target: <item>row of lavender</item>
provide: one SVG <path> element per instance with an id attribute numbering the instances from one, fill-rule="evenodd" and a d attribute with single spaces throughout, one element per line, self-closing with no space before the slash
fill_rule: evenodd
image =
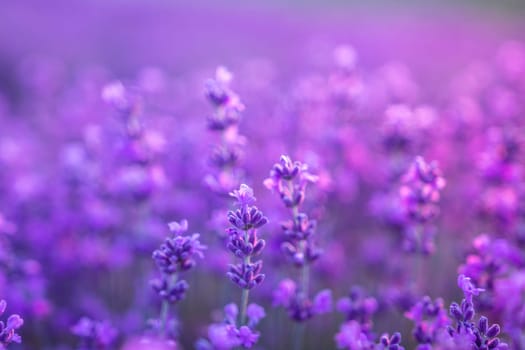
<path id="1" fill-rule="evenodd" d="M 53 61 L 28 60 L 0 112 L 4 127 L 0 131 L 0 298 L 0 317 L 8 307 L 15 313 L 0 323 L 0 348 L 57 349 L 231 349 L 235 348 L 298 349 L 338 348 L 351 349 L 525 349 L 525 195 L 524 190 L 525 46 L 509 41 L 488 62 L 474 62 L 439 89 L 426 83 L 424 76 L 416 78 L 401 63 L 390 63 L 370 72 L 360 67 L 354 49 L 344 46 L 335 49 L 333 68 L 306 73 L 291 80 L 278 78 L 277 69 L 264 60 L 239 68 L 235 87 L 232 74 L 221 66 L 204 85 L 208 106 L 202 97 L 203 72 L 174 77 L 156 68 L 144 69 L 136 79 L 115 83 L 108 72 L 98 67 L 67 74 Z M 202 234 L 187 235 L 188 223 Z M 168 223 L 171 234 L 163 243 Z"/>

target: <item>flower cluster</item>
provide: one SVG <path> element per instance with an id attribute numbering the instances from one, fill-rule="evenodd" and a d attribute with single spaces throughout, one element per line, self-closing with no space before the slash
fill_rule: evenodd
<path id="1" fill-rule="evenodd" d="M 20 335 L 16 331 L 24 325 L 24 321 L 18 314 L 14 314 L 9 316 L 6 322 L 0 320 L 0 349 L 7 349 L 7 346 L 12 343 L 21 343 L 22 339 Z M 5 312 L 7 305 L 6 300 L 0 300 L 0 316 L 2 316 Z"/>
<path id="2" fill-rule="evenodd" d="M 82 317 L 71 329 L 71 332 L 80 339 L 79 350 L 99 350 L 110 349 L 114 346 L 117 335 L 117 331 L 108 321 L 98 322 L 86 317 Z"/>
<path id="3" fill-rule="evenodd" d="M 230 264 L 227 275 L 232 282 L 242 289 L 240 308 L 236 304 L 232 303 L 225 306 L 224 311 L 225 317 L 223 322 L 210 325 L 208 329 L 208 339 L 200 339 L 195 346 L 200 350 L 217 349 L 230 349 L 240 346 L 244 348 L 252 348 L 258 341 L 260 334 L 255 328 L 259 321 L 266 316 L 264 308 L 254 303 L 248 304 L 249 298 L 249 290 L 263 282 L 265 275 L 261 273 L 262 265 L 262 260 L 252 261 L 252 259 L 259 255 L 265 246 L 265 241 L 257 237 L 257 230 L 269 221 L 254 204 L 256 200 L 252 188 L 242 183 L 238 189 L 233 191 L 229 194 L 236 199 L 237 209 L 228 212 L 228 220 L 232 226 L 227 229 L 229 236 L 227 247 L 241 262 L 234 264 Z"/>
<path id="4" fill-rule="evenodd" d="M 427 223 L 438 214 L 439 209 L 438 205 L 441 191 L 445 185 L 445 181 L 441 174 L 440 170 L 435 162 L 429 163 L 425 161 L 422 157 L 416 157 L 412 164 L 402 178 L 402 185 L 399 192 L 404 208 L 409 219 L 409 223 L 405 229 L 405 238 L 404 245 L 406 250 L 421 252 L 425 254 L 432 253 L 435 248 L 433 240 L 434 232 L 434 228 Z"/>
<path id="5" fill-rule="evenodd" d="M 429 297 L 424 297 L 422 301 L 417 304 L 405 315 L 415 323 L 413 335 L 418 344 L 417 350 L 446 349 L 497 349 L 501 350 L 508 349 L 508 345 L 497 337 L 500 333 L 500 326 L 496 324 L 489 327 L 488 320 L 485 316 L 481 316 L 475 323 L 474 297 L 480 295 L 484 290 L 475 286 L 469 277 L 459 274 L 457 282 L 459 287 L 463 292 L 464 298 L 460 304 L 452 302 L 449 309 L 450 318 L 444 310 L 443 301 L 439 299 L 433 302 Z"/>
<path id="6" fill-rule="evenodd" d="M 253 303 L 247 306 L 246 314 L 248 321 L 246 325 L 236 326 L 238 317 L 238 308 L 236 304 L 229 304 L 224 307 L 224 321 L 221 323 L 213 324 L 208 327 L 208 339 L 200 339 L 194 347 L 198 350 L 224 350 L 233 349 L 237 347 L 248 348 L 252 348 L 257 342 L 261 334 L 254 330 L 260 320 L 266 316 L 264 309 L 260 306 Z"/>
<path id="7" fill-rule="evenodd" d="M 361 287 L 354 286 L 351 289 L 348 297 L 341 298 L 337 303 L 337 310 L 345 315 L 346 322 L 353 320 L 359 323 L 365 333 L 371 334 L 372 325 L 372 318 L 378 309 L 378 304 L 375 298 L 366 296 L 364 291 Z"/>
<path id="8" fill-rule="evenodd" d="M 278 163 L 274 165 L 270 173 L 270 177 L 263 182 L 268 189 L 278 193 L 285 206 L 291 210 L 292 218 L 282 223 L 281 227 L 284 236 L 281 245 L 281 249 L 289 261 L 301 271 L 299 284 L 290 279 L 286 279 L 280 282 L 278 289 L 273 292 L 274 305 L 286 308 L 289 316 L 293 321 L 301 323 L 310 319 L 315 315 L 327 313 L 332 311 L 332 292 L 327 289 L 318 292 L 312 301 L 310 294 L 310 265 L 320 257 L 321 251 L 317 246 L 315 240 L 316 221 L 311 219 L 304 213 L 300 211 L 306 195 L 306 187 L 308 183 L 316 182 L 318 177 L 309 173 L 307 165 L 297 161 L 292 161 L 290 157 L 283 155 Z M 300 334 L 295 344 L 296 348 L 300 347 L 302 340 Z"/>
<path id="9" fill-rule="evenodd" d="M 230 265 L 228 276 L 231 280 L 241 288 L 247 290 L 251 289 L 262 282 L 265 275 L 260 273 L 262 268 L 262 260 L 252 261 L 252 258 L 258 256 L 261 252 L 265 245 L 265 241 L 257 237 L 257 229 L 266 224 L 268 220 L 258 208 L 252 205 L 255 201 L 252 189 L 245 184 L 241 184 L 240 188 L 232 192 L 231 195 L 236 198 L 238 206 L 237 210 L 228 212 L 228 219 L 232 226 L 228 229 L 229 235 L 228 249 L 237 257 L 242 259 L 242 263 Z"/>
<path id="10" fill-rule="evenodd" d="M 340 331 L 336 334 L 335 339 L 338 349 L 357 350 L 402 350 L 406 349 L 401 345 L 401 335 L 398 331 L 391 336 L 387 334 L 382 335 L 377 343 L 373 342 L 362 328 L 359 322 L 351 320 L 345 323 L 341 326 Z"/>
<path id="11" fill-rule="evenodd" d="M 444 306 L 444 301 L 440 298 L 433 301 L 430 297 L 425 296 L 410 309 L 411 310 L 404 315 L 409 319 L 413 321 L 415 326 L 412 332 L 412 334 L 418 345 L 417 350 L 423 350 L 427 349 L 436 342 L 442 330 L 449 325 L 449 321 L 446 310 Z"/>
<path id="12" fill-rule="evenodd" d="M 473 296 L 477 296 L 483 289 L 477 288 L 473 285 L 469 278 L 463 275 L 459 275 L 458 280 L 458 285 L 462 290 L 465 296 L 460 305 L 454 302 L 450 306 L 450 314 L 455 323 L 455 326 L 449 326 L 447 330 L 449 334 L 452 338 L 458 338 L 462 341 L 468 340 L 469 345 L 474 349 L 478 350 L 485 349 L 492 349 L 503 350 L 508 349 L 508 345 L 500 340 L 497 336 L 500 334 L 500 325 L 494 324 L 489 327 L 488 319 L 484 316 L 479 317 L 478 323 L 474 322 L 475 311 L 473 301 Z"/>
<path id="13" fill-rule="evenodd" d="M 411 219 L 417 222 L 426 222 L 436 216 L 438 212 L 438 205 L 441 191 L 445 185 L 445 181 L 441 174 L 440 170 L 435 162 L 430 163 L 426 162 L 424 158 L 420 157 L 416 157 L 412 164 L 404 175 L 402 179 L 403 184 L 400 189 L 400 195 L 403 200 L 407 213 Z"/>
<path id="14" fill-rule="evenodd" d="M 188 223 L 185 219 L 180 222 L 170 222 L 169 228 L 174 237 L 168 237 L 162 245 L 158 249 L 153 252 L 152 256 L 162 276 L 151 281 L 151 286 L 162 300 L 162 306 L 160 322 L 162 327 L 161 332 L 165 333 L 168 326 L 168 317 L 169 305 L 175 304 L 184 299 L 189 286 L 185 279 L 181 279 L 181 273 L 193 268 L 196 264 L 196 258 L 204 258 L 203 252 L 206 248 L 199 240 L 200 234 L 184 235 L 188 228 Z"/>
<path id="15" fill-rule="evenodd" d="M 205 87 L 205 94 L 213 107 L 214 111 L 208 118 L 208 128 L 215 133 L 220 133 L 221 142 L 214 146 L 209 156 L 209 163 L 214 171 L 206 176 L 205 181 L 210 189 L 220 194 L 227 194 L 232 190 L 238 186 L 243 176 L 239 163 L 242 153 L 242 147 L 244 143 L 244 138 L 238 134 L 238 126 L 244 106 L 241 102 L 239 96 L 231 90 L 230 86 L 233 76 L 225 67 L 221 66 L 216 69 L 216 77 L 207 81 Z"/>

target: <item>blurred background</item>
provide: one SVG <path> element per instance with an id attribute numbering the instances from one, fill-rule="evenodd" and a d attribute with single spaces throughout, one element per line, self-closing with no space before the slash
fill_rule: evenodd
<path id="1" fill-rule="evenodd" d="M 419 69 L 433 67 L 456 68 L 472 57 L 483 57 L 489 54 L 503 38 L 522 38 L 525 3 L 519 0 L 401 1 L 288 0 L 284 1 L 176 1 L 160 0 L 68 1 L 64 0 L 38 1 L 17 1 L 1 0 L 0 5 L 0 64 L 3 84 L 8 84 L 13 66 L 28 54 L 43 55 L 74 65 L 100 64 L 109 66 L 117 74 L 130 74 L 138 68 L 148 65 L 160 65 L 174 71 L 183 70 L 185 66 L 222 63 L 226 65 L 249 58 L 266 57 L 288 69 L 293 68 L 298 60 L 319 63 L 323 58 L 322 45 L 328 47 L 341 43 L 349 43 L 355 46 L 365 64 L 376 65 L 387 60 L 403 60 Z M 439 62 L 434 61 L 439 51 Z"/>
<path id="2" fill-rule="evenodd" d="M 493 127 L 522 132 L 523 85 L 513 74 L 521 69 L 520 42 L 525 42 L 525 1 L 519 0 L 412 0 L 267 0 L 263 1 L 191 0 L 0 0 L 0 168 L 0 212 L 14 227 L 5 271 L 0 270 L 0 298 L 6 298 L 12 311 L 24 315 L 26 349 L 71 349 L 78 343 L 69 328 L 83 315 L 112 321 L 120 333 L 119 344 L 145 330 L 145 320 L 158 314 L 158 301 L 151 294 L 148 281 L 155 272 L 150 254 L 167 234 L 165 224 L 173 219 L 189 218 L 191 231 L 203 232 L 204 242 L 220 251 L 223 245 L 213 234 L 225 227 L 213 215 L 230 207 L 230 201 L 214 196 L 201 181 L 210 170 L 206 163 L 210 143 L 217 141 L 206 128 L 206 117 L 212 109 L 203 95 L 205 80 L 214 76 L 216 66 L 224 65 L 233 71 L 235 88 L 247 108 L 240 125 L 241 134 L 247 136 L 245 170 L 264 211 L 272 220 L 267 241 L 278 241 L 279 221 L 287 216 L 280 202 L 261 185 L 271 166 L 283 152 L 309 162 L 323 179 L 306 206 L 321 223 L 322 243 L 332 253 L 316 267 L 315 289 L 330 287 L 339 298 L 354 284 L 362 284 L 375 296 L 397 290 L 411 278 L 412 257 L 400 254 L 396 229 L 386 228 L 371 209 L 376 194 L 397 195 L 398 179 L 415 154 L 423 153 L 440 162 L 447 180 L 436 254 L 428 259 L 424 293 L 451 301 L 459 298 L 455 277 L 474 236 L 492 228 L 492 217 L 481 223 L 475 202 L 487 185 L 476 162 L 489 138 L 503 148 L 501 134 L 486 131 Z M 187 330 L 179 341 L 187 349 L 206 332 L 205 326 L 217 318 L 217 310 L 239 292 L 223 276 L 228 257 L 210 254 L 199 273 L 187 280 L 196 287 L 180 307 L 180 315 Z M 129 141 L 115 112 L 99 97 L 104 85 L 116 79 L 144 94 L 145 148 L 154 155 L 145 172 L 152 170 L 153 184 L 135 183 L 119 147 Z M 428 119 L 415 127 L 412 119 L 404 126 L 414 147 L 401 156 L 382 147 L 391 129 L 385 110 L 395 102 L 415 107 L 431 105 Z M 400 330 L 411 349 L 411 323 L 403 315 L 412 300 L 394 311 L 385 306 L 376 324 L 378 332 Z M 312 324 L 325 332 L 308 334 L 305 349 L 334 348 L 333 338 L 343 318 L 315 319 Z M 271 292 L 286 271 L 275 243 L 264 258 L 270 272 L 259 298 L 270 305 Z M 355 48 L 359 68 L 349 74 L 334 57 L 334 48 L 344 44 Z M 286 335 L 289 329 L 274 321 L 287 322 L 282 309 L 261 327 L 261 333 Z M 271 336 L 262 342 L 262 348 L 278 349 Z M 130 192 L 145 190 L 140 201 L 129 200 Z M 377 215 L 398 214 L 390 206 Z M 383 279 L 384 265 L 391 265 L 387 279 Z M 405 296 L 398 292 L 394 304 Z M 512 44 L 498 51 L 510 39 Z M 494 312 L 497 321 L 505 318 Z"/>

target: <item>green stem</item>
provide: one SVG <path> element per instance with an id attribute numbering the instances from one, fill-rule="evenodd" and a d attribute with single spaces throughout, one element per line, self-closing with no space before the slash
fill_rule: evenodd
<path id="1" fill-rule="evenodd" d="M 305 328 L 305 324 L 303 323 L 295 323 L 294 327 L 293 344 L 293 349 L 296 350 L 302 350 L 303 348 L 303 344 Z"/>
<path id="2" fill-rule="evenodd" d="M 246 313 L 248 304 L 249 294 L 249 289 L 244 289 L 242 290 L 241 301 L 241 306 L 239 322 L 240 322 L 240 326 L 244 325 L 246 322 Z M 246 256 L 243 261 L 243 265 L 246 266 L 250 264 L 251 260 L 250 256 Z M 248 232 L 246 229 L 244 232 L 244 237 L 246 243 L 248 240 Z"/>
<path id="3" fill-rule="evenodd" d="M 306 263 L 302 266 L 301 273 L 301 285 L 302 291 L 306 294 L 304 295 L 308 295 L 309 285 L 309 266 L 307 262 L 304 262 Z M 299 249 L 300 247 L 302 253 L 305 254 L 306 252 L 306 244 L 307 244 L 306 240 L 303 240 L 299 242 Z M 293 208 L 292 206 L 292 211 L 294 220 L 299 214 L 299 210 L 298 206 L 294 206 Z"/>
<path id="4" fill-rule="evenodd" d="M 248 289 L 244 289 L 242 290 L 241 301 L 241 305 L 240 322 L 240 326 L 245 325 L 246 321 L 246 312 L 248 303 L 249 295 L 249 291 Z"/>
<path id="5" fill-rule="evenodd" d="M 306 263 L 302 266 L 301 277 L 301 283 L 302 291 L 306 294 L 304 295 L 308 295 L 309 291 L 309 264 L 305 262 Z"/>
<path id="6" fill-rule="evenodd" d="M 167 329 L 167 320 L 169 309 L 169 304 L 165 299 L 162 303 L 161 308 L 161 312 L 160 316 L 161 322 L 161 334 L 162 338 L 165 338 L 166 337 Z"/>
<path id="7" fill-rule="evenodd" d="M 168 317 L 170 304 L 167 300 L 163 300 L 161 307 L 160 317 L 161 323 L 161 332 L 162 338 L 166 338 L 167 333 L 168 321 Z M 177 282 L 178 278 L 178 274 L 174 273 L 168 281 L 168 289 L 172 286 Z"/>
<path id="8" fill-rule="evenodd" d="M 424 270 L 423 265 L 424 261 L 424 257 L 418 250 L 422 248 L 423 240 L 423 236 L 422 238 L 424 228 L 421 224 L 416 227 L 416 251 L 414 255 L 413 264 L 413 282 L 417 291 L 422 294 L 424 287 Z"/>

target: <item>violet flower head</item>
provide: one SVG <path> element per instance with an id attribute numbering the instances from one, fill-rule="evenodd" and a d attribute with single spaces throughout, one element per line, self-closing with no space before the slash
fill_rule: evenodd
<path id="1" fill-rule="evenodd" d="M 245 143 L 245 138 L 238 133 L 238 126 L 244 106 L 241 102 L 237 94 L 232 91 L 230 86 L 233 76 L 225 67 L 219 67 L 216 71 L 216 77 L 207 81 L 205 85 L 206 96 L 211 103 L 213 108 L 213 113 L 208 118 L 208 129 L 220 136 L 220 142 L 213 147 L 208 158 L 208 162 L 211 168 L 211 173 L 207 174 L 204 180 L 211 190 L 221 195 L 225 195 L 237 187 L 244 177 L 244 171 L 238 166 L 242 157 L 242 147 Z"/>
<path id="2" fill-rule="evenodd" d="M 473 296 L 478 296 L 481 292 L 485 291 L 484 289 L 475 287 L 470 278 L 462 274 L 461 273 L 458 277 L 457 283 L 460 289 L 463 291 L 465 298 L 468 302 L 472 302 L 473 298 Z"/>
<path id="3" fill-rule="evenodd" d="M 188 225 L 186 220 L 182 220 L 180 223 L 172 222 L 168 224 L 169 227 L 174 236 L 167 238 L 163 244 L 158 249 L 153 252 L 152 256 L 159 269 L 164 273 L 170 274 L 191 269 L 196 263 L 195 258 L 203 258 L 204 256 L 203 252 L 208 248 L 201 244 L 199 239 L 200 235 L 196 233 L 191 235 L 182 235 L 187 229 Z"/>
<path id="4" fill-rule="evenodd" d="M 126 110 L 129 106 L 129 100 L 126 94 L 126 90 L 122 82 L 118 81 L 114 81 L 114 82 L 107 84 L 103 89 L 101 93 L 101 97 L 106 103 L 110 104 L 117 109 L 122 110 Z"/>
<path id="5" fill-rule="evenodd" d="M 525 338 L 523 332 L 525 328 L 525 270 L 518 270 L 503 277 L 497 279 L 494 286 L 494 308 L 499 311 L 505 331 L 513 341 L 514 347 L 525 347 Z"/>
<path id="6" fill-rule="evenodd" d="M 22 338 L 17 332 L 18 329 L 21 328 L 25 321 L 17 314 L 11 314 L 7 319 L 7 321 L 0 321 L 0 349 L 7 348 L 8 344 L 15 343 L 22 343 Z M 5 300 L 0 300 L 0 317 L 4 314 L 7 307 L 7 304 Z"/>
<path id="7" fill-rule="evenodd" d="M 176 236 L 181 235 L 187 231 L 188 229 L 188 221 L 184 219 L 179 222 L 176 222 L 176 221 L 168 223 L 169 230 Z"/>
<path id="8" fill-rule="evenodd" d="M 170 305 L 178 303 L 185 298 L 189 285 L 180 275 L 195 266 L 196 262 L 196 258 L 204 258 L 203 251 L 208 248 L 201 244 L 199 238 L 200 234 L 184 235 L 188 228 L 188 223 L 185 219 L 180 222 L 172 222 L 168 224 L 169 230 L 173 233 L 173 237 L 168 237 L 158 250 L 153 251 L 152 257 L 156 264 L 160 272 L 160 277 L 150 281 L 150 285 L 160 298 L 162 302 L 160 318 L 156 320 L 151 320 L 158 326 L 154 327 L 161 333 L 163 339 L 169 331 L 174 329 L 174 319 L 170 320 L 168 316 Z M 176 334 L 173 330 L 171 333 Z"/>
<path id="9" fill-rule="evenodd" d="M 435 235 L 435 227 L 429 224 L 431 220 L 436 217 L 439 211 L 439 205 L 440 194 L 445 185 L 445 181 L 441 174 L 436 162 L 428 163 L 421 157 L 417 157 L 402 178 L 402 184 L 399 190 L 399 193 L 406 217 L 406 224 L 404 230 L 404 237 L 403 246 L 405 251 L 412 252 L 417 252 L 426 255 L 433 253 L 435 248 L 433 239 Z"/>
<path id="10" fill-rule="evenodd" d="M 281 199 L 287 207 L 295 207 L 301 205 L 304 200 L 306 187 L 308 183 L 314 183 L 318 180 L 318 176 L 312 175 L 308 170 L 308 166 L 298 161 L 292 161 L 290 157 L 285 155 L 282 155 L 279 162 L 274 165 L 270 173 L 270 177 L 264 181 L 264 185 L 269 189 L 276 192 L 280 195 Z"/>
<path id="11" fill-rule="evenodd" d="M 370 331 L 372 327 L 372 318 L 378 309 L 378 304 L 375 298 L 366 296 L 362 288 L 358 287 L 353 287 L 350 292 L 348 297 L 341 298 L 337 304 L 337 311 L 338 311 L 344 314 L 347 321 L 354 320 L 360 323 L 364 330 L 365 331 Z"/>
<path id="12" fill-rule="evenodd" d="M 296 282 L 288 278 L 282 280 L 272 294 L 272 300 L 273 306 L 279 306 L 286 309 L 290 318 L 297 322 L 303 322 L 310 319 L 316 315 L 320 315 L 332 312 L 333 308 L 333 299 L 331 290 L 327 289 L 322 290 L 315 295 L 312 301 L 305 293 L 298 289 Z"/>
<path id="13" fill-rule="evenodd" d="M 239 189 L 231 192 L 230 195 L 231 196 L 237 199 L 238 203 L 238 204 L 241 208 L 243 207 L 247 207 L 255 203 L 256 199 L 254 195 L 253 189 L 252 189 L 248 186 L 245 184 L 241 184 Z"/>
<path id="14" fill-rule="evenodd" d="M 515 266 L 523 266 L 525 263 L 525 258 L 521 253 L 519 247 L 515 246 L 511 241 L 501 238 L 495 239 L 486 233 L 473 238 L 473 251 L 467 256 L 464 264 L 459 267 L 459 272 L 463 275 L 468 275 L 471 283 L 486 289 L 487 293 L 483 297 L 483 303 L 492 304 L 490 300 L 495 285 L 501 276 L 505 276 L 509 274 Z M 462 284 L 467 283 L 465 280 Z"/>
<path id="15" fill-rule="evenodd" d="M 247 310 L 248 324 L 237 327 L 237 318 L 239 310 L 236 304 L 232 303 L 224 306 L 224 322 L 211 324 L 208 328 L 208 339 L 199 339 L 194 346 L 198 350 L 227 350 L 239 347 L 246 348 L 252 348 L 257 342 L 260 336 L 259 332 L 255 330 L 255 326 L 266 316 L 264 309 L 260 306 L 256 304 L 252 304 L 248 305 Z"/>
<path id="16" fill-rule="evenodd" d="M 205 85 L 205 94 L 206 96 L 215 108 L 215 112 L 208 119 L 208 127 L 213 130 L 223 130 L 238 123 L 240 119 L 241 113 L 244 109 L 244 107 L 236 93 L 231 90 L 230 84 L 233 79 L 233 75 L 225 67 L 221 66 L 217 68 L 215 78 L 207 81 Z"/>
<path id="17" fill-rule="evenodd" d="M 484 316 L 480 317 L 477 323 L 474 321 L 475 311 L 473 301 L 473 296 L 477 296 L 483 290 L 475 287 L 467 276 L 461 275 L 458 278 L 458 285 L 463 291 L 465 296 L 460 305 L 454 302 L 451 304 L 449 312 L 452 318 L 455 322 L 455 326 L 449 326 L 447 330 L 450 337 L 457 338 L 468 339 L 472 349 L 478 350 L 489 349 L 503 350 L 508 349 L 508 345 L 497 338 L 501 330 L 499 325 L 495 324 L 489 327 L 488 319 Z"/>
<path id="18" fill-rule="evenodd" d="M 358 322 L 353 320 L 345 323 L 341 326 L 339 332 L 335 335 L 335 339 L 338 349 L 357 350 L 373 350 L 374 346 L 373 342 L 371 341 L 363 330 Z"/>
<path id="19" fill-rule="evenodd" d="M 403 184 L 400 189 L 400 194 L 405 204 L 406 209 L 409 216 L 418 222 L 425 222 L 431 219 L 437 215 L 438 209 L 437 205 L 440 198 L 440 191 L 444 188 L 446 183 L 436 162 L 428 163 L 421 157 L 417 157 L 403 177 Z"/>
<path id="20" fill-rule="evenodd" d="M 255 201 L 252 188 L 242 183 L 239 189 L 232 192 L 231 196 L 236 198 L 238 207 L 236 210 L 229 211 L 228 216 L 229 221 L 232 226 L 228 230 L 229 234 L 228 249 L 237 257 L 244 260 L 240 263 L 230 265 L 228 276 L 233 282 L 243 289 L 250 289 L 261 283 L 264 279 L 264 274 L 261 274 L 262 264 L 261 260 L 254 262 L 250 259 L 260 254 L 265 245 L 265 241 L 259 238 L 257 234 L 257 229 L 266 224 L 268 220 L 256 206 L 252 205 Z"/>
<path id="21" fill-rule="evenodd" d="M 387 334 L 383 334 L 380 338 L 378 345 L 376 345 L 375 350 L 404 350 L 404 346 L 401 346 L 401 342 L 402 338 L 400 333 L 399 332 L 395 332 L 391 337 Z"/>
<path id="22" fill-rule="evenodd" d="M 283 306 L 287 311 L 290 318 L 297 322 L 304 322 L 310 319 L 315 315 L 327 313 L 332 311 L 332 293 L 328 290 L 321 291 L 311 300 L 309 293 L 309 265 L 318 259 L 322 251 L 317 247 L 314 237 L 317 222 L 308 218 L 307 214 L 300 212 L 300 208 L 305 198 L 307 184 L 316 182 L 318 177 L 309 173 L 307 165 L 297 161 L 292 161 L 290 157 L 283 155 L 270 172 L 270 177 L 263 182 L 268 189 L 278 193 L 285 206 L 291 209 L 292 218 L 281 225 L 285 240 L 281 244 L 281 249 L 290 262 L 296 267 L 301 269 L 300 283 L 287 279 L 282 281 L 273 296 L 273 303 L 277 306 Z"/>
<path id="23" fill-rule="evenodd" d="M 265 275 L 261 273 L 262 267 L 262 260 L 252 261 L 253 258 L 260 254 L 265 245 L 265 241 L 257 237 L 257 229 L 266 224 L 268 220 L 254 204 L 256 200 L 252 188 L 242 183 L 237 190 L 232 191 L 230 195 L 236 199 L 237 209 L 228 212 L 228 219 L 231 225 L 227 230 L 229 236 L 227 247 L 241 262 L 230 264 L 227 275 L 230 280 L 242 289 L 240 304 L 230 303 L 224 307 L 224 322 L 211 324 L 208 328 L 208 338 L 198 340 L 195 346 L 198 350 L 225 349 L 231 349 L 236 347 L 251 348 L 259 341 L 260 333 L 254 329 L 262 318 L 266 316 L 264 308 L 256 304 L 248 304 L 250 289 L 263 282 Z"/>
<path id="24" fill-rule="evenodd" d="M 277 287 L 273 292 L 272 296 L 272 300 L 273 306 L 277 306 L 288 307 L 291 303 L 292 300 L 296 293 L 297 287 L 295 282 L 291 279 L 288 278 L 281 281 L 280 282 Z"/>
<path id="25" fill-rule="evenodd" d="M 133 93 L 119 81 L 115 81 L 108 84 L 102 89 L 101 96 L 102 100 L 113 107 L 120 115 L 126 124 L 126 129 L 129 136 L 135 136 L 140 135 L 142 131 L 142 127 L 137 117 L 141 113 L 142 107 L 142 99 L 139 94 Z"/>
<path id="26" fill-rule="evenodd" d="M 437 341 L 439 334 L 442 330 L 446 329 L 450 322 L 445 309 L 443 300 L 439 298 L 434 301 L 426 295 L 422 300 L 416 303 L 405 315 L 406 317 L 414 322 L 414 328 L 412 332 L 413 335 L 418 344 L 418 349 L 423 349 L 427 346 L 429 346 Z"/>
<path id="27" fill-rule="evenodd" d="M 80 338 L 79 350 L 89 350 L 110 349 L 117 337 L 117 330 L 107 321 L 99 322 L 83 316 L 71 329 L 71 332 L 75 335 Z"/>

